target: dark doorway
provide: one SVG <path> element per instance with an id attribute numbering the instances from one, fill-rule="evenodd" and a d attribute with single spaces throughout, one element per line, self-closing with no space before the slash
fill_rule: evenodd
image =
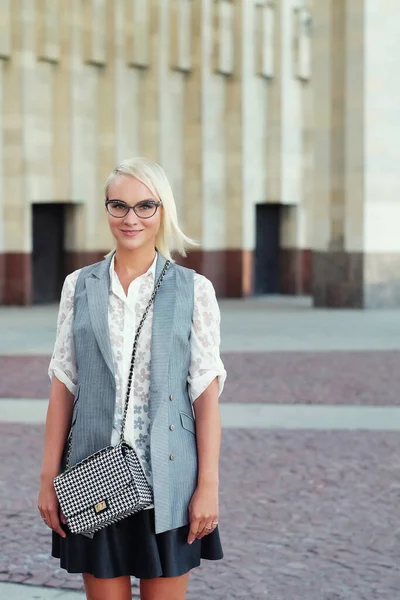
<path id="1" fill-rule="evenodd" d="M 258 204 L 256 207 L 256 241 L 255 264 L 255 294 L 277 294 L 280 292 L 279 285 L 280 275 L 279 268 L 280 246 L 281 212 L 281 205 L 277 204 Z"/>
<path id="2" fill-rule="evenodd" d="M 60 294 L 64 278 L 64 232 L 65 208 L 63 204 L 55 203 L 51 204 L 32 204 L 33 249 L 32 258 L 32 303 L 50 303 L 59 301 Z"/>

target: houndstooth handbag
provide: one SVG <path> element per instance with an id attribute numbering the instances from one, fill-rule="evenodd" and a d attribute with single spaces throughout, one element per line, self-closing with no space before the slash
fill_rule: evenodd
<path id="1" fill-rule="evenodd" d="M 109 445 L 70 467 L 70 457 L 72 445 L 72 426 L 69 434 L 66 470 L 54 478 L 54 487 L 61 508 L 71 532 L 92 538 L 95 532 L 153 504 L 153 492 L 148 483 L 135 450 L 123 439 L 138 339 L 145 320 L 170 263 L 166 261 L 164 268 L 155 286 L 154 290 L 138 327 L 134 340 L 124 411 L 119 442 L 116 446 Z"/>

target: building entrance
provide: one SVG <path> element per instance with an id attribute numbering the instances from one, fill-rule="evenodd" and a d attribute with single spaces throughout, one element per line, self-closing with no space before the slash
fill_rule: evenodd
<path id="1" fill-rule="evenodd" d="M 277 204 L 258 204 L 256 207 L 256 239 L 255 262 L 255 294 L 278 294 L 280 291 L 280 270 L 279 266 L 280 260 L 280 240 L 281 218 L 281 205 Z"/>
<path id="2" fill-rule="evenodd" d="M 64 253 L 65 221 L 65 205 L 57 203 L 50 203 L 46 204 L 32 204 L 32 225 L 33 229 L 32 236 L 33 241 L 32 262 L 32 302 L 36 304 L 58 302 L 65 274 Z"/>

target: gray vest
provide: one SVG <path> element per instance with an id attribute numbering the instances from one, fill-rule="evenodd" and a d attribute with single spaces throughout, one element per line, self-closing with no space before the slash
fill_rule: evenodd
<path id="1" fill-rule="evenodd" d="M 153 478 L 156 534 L 189 523 L 188 506 L 197 483 L 197 450 L 194 419 L 187 387 L 187 380 L 190 358 L 190 337 L 194 299 L 194 272 L 172 262 L 156 295 L 153 312 L 151 351 L 150 411 L 151 423 L 151 459 Z M 111 255 L 100 262 L 83 268 L 78 278 L 75 293 L 73 333 L 78 373 L 78 383 L 72 419 L 73 429 L 71 460 L 72 465 L 98 450 L 110 444 L 112 432 L 116 392 L 112 354 L 108 324 L 108 303 L 110 283 L 109 270 Z M 166 259 L 158 252 L 155 279 L 159 277 Z M 64 450 L 62 469 L 65 465 L 65 454 Z"/>

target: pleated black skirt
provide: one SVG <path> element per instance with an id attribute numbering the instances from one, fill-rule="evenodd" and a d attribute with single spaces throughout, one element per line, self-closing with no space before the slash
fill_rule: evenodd
<path id="1" fill-rule="evenodd" d="M 154 508 L 141 511 L 103 529 L 95 533 L 92 539 L 82 535 L 71 533 L 66 525 L 61 525 L 68 536 L 64 538 L 52 531 L 52 557 L 60 558 L 60 567 L 71 573 L 89 573 L 99 578 L 111 578 L 127 575 L 142 579 L 179 576 L 200 565 L 201 559 L 216 560 L 223 558 L 223 554 L 218 527 L 210 534 L 200 539 L 196 539 L 190 546 L 187 542 L 189 525 L 156 534 L 154 523 Z"/>

